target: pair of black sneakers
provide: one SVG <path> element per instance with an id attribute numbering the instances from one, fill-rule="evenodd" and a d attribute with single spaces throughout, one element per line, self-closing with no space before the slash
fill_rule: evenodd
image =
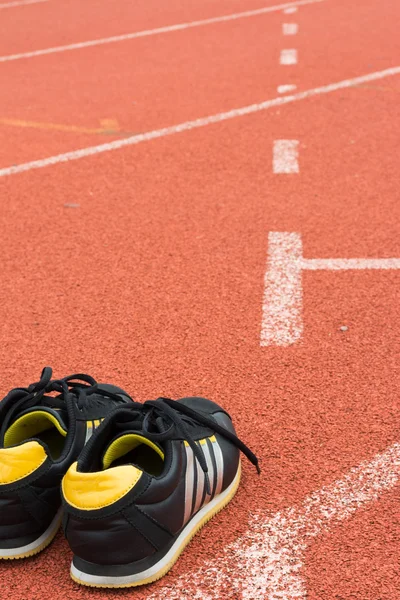
<path id="1" fill-rule="evenodd" d="M 240 482 L 240 449 L 258 467 L 257 458 L 237 437 L 228 413 L 212 401 L 198 397 L 189 397 L 174 401 L 164 397 L 138 404 L 123 390 L 113 385 L 99 383 L 89 375 L 79 374 L 52 381 L 52 370 L 46 366 L 38 383 L 10 391 L 0 404 L 0 559 L 24 558 L 37 554 L 54 539 L 62 520 L 65 535 L 74 555 L 71 566 L 71 577 L 80 584 L 99 587 L 127 587 L 149 583 L 160 578 L 171 568 L 194 534 L 232 499 Z"/>

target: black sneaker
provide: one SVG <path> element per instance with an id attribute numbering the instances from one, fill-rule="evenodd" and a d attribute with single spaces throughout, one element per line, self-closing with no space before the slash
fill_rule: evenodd
<path id="1" fill-rule="evenodd" d="M 101 587 L 127 587 L 150 583 L 158 579 L 168 572 L 193 536 L 208 520 L 228 504 L 238 488 L 240 479 L 240 449 L 258 467 L 257 457 L 237 438 L 230 416 L 219 406 L 206 398 L 192 397 L 175 401 L 165 398 L 119 408 L 105 419 L 82 453 L 77 463 L 73 464 L 63 479 L 62 488 L 65 517 L 64 526 L 66 537 L 74 554 L 70 576 L 80 584 Z"/>
<path id="2" fill-rule="evenodd" d="M 69 467 L 78 456 L 86 442 L 104 417 L 119 405 L 132 400 L 122 389 L 110 385 L 98 384 L 88 375 L 75 375 L 56 381 L 51 381 L 52 370 L 47 366 L 43 371 L 40 381 L 25 388 L 17 388 L 11 391 L 0 404 L 0 559 L 24 558 L 38 553 L 50 543 L 58 530 L 61 519 L 61 505 L 60 482 Z"/>

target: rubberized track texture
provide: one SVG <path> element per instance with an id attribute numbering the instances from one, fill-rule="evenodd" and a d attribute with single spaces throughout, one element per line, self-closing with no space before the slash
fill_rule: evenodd
<path id="1" fill-rule="evenodd" d="M 0 326 L 2 391 L 34 379 L 43 364 L 52 364 L 58 375 L 85 370 L 128 389 L 139 400 L 162 396 L 205 395 L 224 405 L 234 418 L 240 437 L 258 453 L 263 468 L 260 478 L 244 463 L 241 484 L 233 501 L 195 536 L 169 574 L 151 586 L 118 592 L 122 598 L 162 600 L 398 600 L 400 585 L 399 442 L 399 356 L 400 222 L 398 149 L 400 72 L 399 4 L 389 0 L 290 2 L 250 0 L 202 0 L 135 3 L 122 0 L 47 0 L 4 7 L 0 1 L 0 251 L 1 263 Z M 0 593 L 2 600 L 110 599 L 111 591 L 81 588 L 68 577 L 71 553 L 60 533 L 52 544 L 35 558 L 0 563 Z M 141 142 L 94 154 L 85 149 L 172 127 L 174 135 L 145 135 Z M 254 107 L 190 127 L 181 125 L 245 107 Z M 34 51 L 77 45 L 81 46 L 37 55 Z M 46 160 L 39 168 L 21 168 L 22 164 Z M 119 37 L 116 41 L 89 45 L 84 42 Z M 303 93 L 322 88 L 324 93 Z"/>

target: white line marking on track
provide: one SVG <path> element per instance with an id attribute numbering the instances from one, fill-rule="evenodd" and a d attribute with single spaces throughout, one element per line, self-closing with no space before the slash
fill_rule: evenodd
<path id="1" fill-rule="evenodd" d="M 288 234 L 283 245 L 279 233 L 272 232 L 269 234 L 267 267 L 264 280 L 264 293 L 262 309 L 261 346 L 288 346 L 302 337 L 302 317 L 301 313 L 302 297 L 302 285 L 301 268 L 298 263 L 302 255 L 302 248 L 301 239 L 296 233 Z"/>
<path id="2" fill-rule="evenodd" d="M 387 270 L 400 269 L 400 258 L 374 259 L 307 259 L 303 258 L 301 262 L 301 266 L 303 270 L 382 270 Z"/>
<path id="3" fill-rule="evenodd" d="M 273 172 L 277 174 L 286 174 L 299 173 L 298 154 L 299 141 L 295 140 L 275 140 L 273 144 Z"/>
<path id="4" fill-rule="evenodd" d="M 285 93 L 292 91 L 294 91 L 297 87 L 296 85 L 292 84 L 286 84 L 278 86 L 277 91 L 282 94 Z"/>
<path id="5" fill-rule="evenodd" d="M 342 89 L 350 88 L 366 82 L 378 80 L 390 76 L 400 74 L 400 66 L 398 66 L 369 74 L 311 89 L 291 95 L 282 96 L 256 104 L 250 105 L 171 126 L 103 144 L 69 152 L 34 161 L 0 169 L 0 177 L 2 177 L 35 169 L 43 168 L 48 166 L 80 159 L 85 157 L 115 150 L 159 138 L 176 134 L 243 116 L 270 109 L 270 108 L 333 92 Z"/>
<path id="6" fill-rule="evenodd" d="M 298 24 L 294 23 L 285 23 L 282 25 L 282 29 L 283 35 L 296 35 L 298 32 Z"/>
<path id="7" fill-rule="evenodd" d="M 282 11 L 286 14 L 292 14 L 296 13 L 298 9 L 296 8 L 298 7 L 289 7 L 283 10 L 285 11 Z"/>
<path id="8" fill-rule="evenodd" d="M 281 49 L 280 60 L 280 64 L 283 65 L 292 65 L 297 64 L 297 50 L 295 49 L 283 49 L 282 51 Z"/>
<path id="9" fill-rule="evenodd" d="M 49 0 L 16 0 L 16 1 L 4 3 L 0 3 L 0 9 L 3 9 L 28 5 L 39 3 L 47 2 Z"/>
<path id="10" fill-rule="evenodd" d="M 231 21 L 264 14 L 281 10 L 286 6 L 292 7 L 298 5 L 306 5 L 326 1 L 324 0 L 300 0 L 295 2 L 266 7 L 258 9 L 195 21 L 183 23 L 147 30 L 98 39 L 75 43 L 67 45 L 54 47 L 0 57 L 0 62 L 4 62 L 13 61 L 25 58 L 30 58 L 50 54 L 68 51 L 123 41 L 165 33 L 173 32 L 206 25 Z"/>
<path id="11" fill-rule="evenodd" d="M 251 516 L 248 532 L 225 548 L 222 555 L 206 561 L 198 568 L 178 577 L 170 576 L 168 583 L 152 594 L 148 600 L 189 600 L 218 600 L 224 596 L 244 600 L 307 600 L 306 582 L 302 572 L 307 549 L 315 538 L 328 532 L 336 525 L 350 518 L 361 508 L 378 500 L 384 494 L 400 483 L 400 444 L 396 443 L 384 452 L 352 469 L 340 479 L 307 496 L 299 506 L 291 507 L 271 515 L 260 511 Z"/>
<path id="12" fill-rule="evenodd" d="M 262 346 L 288 346 L 295 343 L 301 338 L 303 330 L 303 321 L 302 317 L 303 305 L 302 270 L 382 270 L 400 270 L 400 258 L 372 259 L 309 259 L 303 257 L 301 234 L 292 232 L 270 232 L 268 240 L 268 252 L 267 267 L 264 282 L 264 290 L 260 344 Z"/>

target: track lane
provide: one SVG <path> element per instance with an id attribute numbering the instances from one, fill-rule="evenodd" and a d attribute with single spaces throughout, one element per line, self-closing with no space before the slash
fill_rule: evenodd
<path id="1" fill-rule="evenodd" d="M 122 0 L 87 0 L 83 3 L 78 0 L 50 0 L 42 5 L 19 7 L 18 11 L 2 10 L 0 22 L 0 54 L 18 53 L 112 36 L 137 31 L 150 29 L 248 11 L 265 7 L 290 4 L 292 0 L 253 0 L 249 2 L 242 0 L 192 0 L 188 2 L 181 0 L 173 0 L 167 3 L 160 3 L 155 0 L 149 0 L 144 4 L 126 2 Z M 18 26 L 18 36 L 14 33 Z"/>
<path id="2" fill-rule="evenodd" d="M 305 495 L 341 476 L 346 470 L 391 445 L 398 437 L 397 389 L 391 384 L 400 353 L 397 325 L 399 273 L 307 273 L 305 279 L 305 342 L 289 349 L 259 348 L 259 333 L 267 235 L 269 230 L 301 230 L 307 257 L 397 256 L 399 209 L 392 173 L 396 165 L 397 126 L 387 117 L 397 108 L 396 94 L 375 88 L 348 90 L 275 112 L 256 115 L 121 152 L 92 158 L 43 173 L 29 173 L 0 181 L 1 195 L 10 199 L 2 214 L 3 291 L 0 312 L 3 324 L 2 339 L 15 359 L 10 366 L 7 356 L 0 357 L 4 383 L 15 379 L 21 368 L 31 378 L 36 363 L 51 361 L 59 372 L 80 367 L 119 381 L 142 399 L 158 393 L 175 396 L 187 392 L 202 393 L 224 403 L 237 420 L 239 433 L 262 456 L 263 474 L 259 480 L 246 464 L 244 484 L 232 506 L 195 540 L 166 581 L 134 594 L 143 599 L 179 574 L 201 565 L 211 546 L 216 557 L 238 535 L 246 532 L 250 511 L 260 509 L 269 513 L 301 501 Z M 58 540 L 54 550 L 25 565 L 31 581 L 41 565 L 41 586 L 32 588 L 31 599 L 50 600 L 55 565 L 67 565 L 70 556 L 64 541 Z M 277 179 L 271 168 L 271 143 L 278 137 L 308 140 L 300 148 L 300 175 Z M 16 579 L 18 565 L 2 566 L 3 580 L 13 599 L 26 593 L 28 578 Z M 94 592 L 75 588 L 62 568 L 61 585 L 69 600 L 90 597 Z M 80 209 L 63 209 L 64 200 L 81 204 Z M 338 330 L 343 323 L 350 327 L 346 335 Z M 321 584 L 310 579 L 311 593 Z M 39 284 L 49 275 L 50 286 Z M 372 105 L 376 118 L 369 118 Z"/>
<path id="3" fill-rule="evenodd" d="M 343 524 L 326 536 L 317 541 L 307 554 L 307 567 L 305 571 L 310 591 L 309 600 L 329 600 L 333 597 L 346 598 L 363 598 L 363 600 L 375 600 L 380 597 L 396 598 L 398 591 L 397 585 L 399 569 L 398 542 L 400 533 L 399 495 L 397 489 L 386 497 L 377 505 L 371 506 L 363 510 L 349 522 Z M 326 579 L 322 578 L 320 573 L 326 573 Z"/>
<path id="4" fill-rule="evenodd" d="M 70 124 L 86 127 L 106 117 L 118 120 L 125 135 L 142 132 L 275 97 L 280 84 L 289 82 L 297 84 L 299 91 L 396 65 L 399 47 L 395 30 L 395 19 L 390 17 L 394 9 L 386 9 L 382 27 L 373 26 L 372 0 L 368 0 L 360 25 L 365 41 L 359 43 L 354 33 L 354 22 L 360 21 L 358 7 L 338 4 L 327 13 L 325 2 L 312 7 L 302 10 L 295 16 L 299 23 L 299 35 L 288 37 L 281 34 L 282 15 L 275 14 L 227 24 L 210 26 L 206 29 L 136 40 L 125 44 L 79 51 L 79 70 L 71 53 L 44 57 L 38 61 L 1 65 L 0 78 L 7 82 L 0 106 L 0 117 Z M 7 156 L 15 163 L 28 161 L 91 145 L 70 135 L 54 136 L 55 144 L 48 143 L 48 136 L 37 134 L 43 149 L 39 154 L 24 143 L 25 132 L 2 127 L 0 132 L 7 140 L 7 153 L 0 154 L 0 164 L 7 167 Z M 287 43 L 298 46 L 299 65 L 286 67 L 279 66 L 279 49 Z M 379 59 L 370 53 L 365 61 L 365 48 L 374 47 L 380 43 Z M 329 19 L 339 23 L 338 27 L 315 26 L 315 22 L 328 24 Z M 132 48 L 141 58 L 132 65 Z M 19 106 L 15 106 L 14 97 L 25 99 Z M 385 87 L 395 85 L 393 81 L 381 83 Z M 52 80 L 52 88 L 47 85 L 48 77 Z M 384 35 L 385 26 L 389 34 Z"/>
<path id="5" fill-rule="evenodd" d="M 397 91 L 399 76 L 388 80 L 318 98 L 105 155 L 0 180 L 0 196 L 5 199 L 1 213 L 2 292 L 0 296 L 1 340 L 7 351 L 0 356 L 3 389 L 37 376 L 37 364 L 53 363 L 58 374 L 83 369 L 127 387 L 140 400 L 159 394 L 175 396 L 190 392 L 208 395 L 223 403 L 234 415 L 240 435 L 261 454 L 263 473 L 259 479 L 245 463 L 243 484 L 234 502 L 197 537 L 169 576 L 148 589 L 121 592 L 120 596 L 144 599 L 205 563 L 212 556 L 221 557 L 225 546 L 246 532 L 252 511 L 261 510 L 267 514 L 300 503 L 306 495 L 342 476 L 348 469 L 399 441 L 398 393 L 395 378 L 400 352 L 398 329 L 399 272 L 309 273 L 304 274 L 305 326 L 303 343 L 288 349 L 260 348 L 259 338 L 268 231 L 302 231 L 306 257 L 399 257 L 398 148 Z M 383 588 L 386 600 L 397 600 L 398 581 L 393 554 L 398 530 L 394 492 L 317 542 L 308 550 L 305 568 L 310 599 L 329 600 L 339 594 L 346 599 L 355 594 L 374 600 Z M 96 597 L 109 600 L 109 592 L 80 589 L 68 579 L 69 551 L 62 537 L 40 556 L 25 563 L 22 577 L 20 564 L 0 565 L 0 591 L 5 600 L 52 600 L 56 576 L 60 595 L 70 600 Z M 300 175 L 278 176 L 272 175 L 272 141 L 283 138 L 300 140 Z M 358 68 L 360 57 L 373 54 L 371 45 L 364 46 L 345 67 Z M 388 29 L 388 41 L 382 40 L 384 60 L 395 46 Z M 365 547 L 372 573 L 362 579 L 366 566 L 358 547 Z M 65 202 L 80 204 L 79 208 L 64 208 Z M 342 23 L 336 11 L 331 23 Z M 389 566 L 385 558 L 388 547 L 392 559 Z M 377 23 L 381 5 L 374 4 Z M 223 598 L 233 598 L 229 585 Z M 193 595 L 204 590 L 188 588 Z M 346 22 L 356 14 L 347 12 Z"/>

